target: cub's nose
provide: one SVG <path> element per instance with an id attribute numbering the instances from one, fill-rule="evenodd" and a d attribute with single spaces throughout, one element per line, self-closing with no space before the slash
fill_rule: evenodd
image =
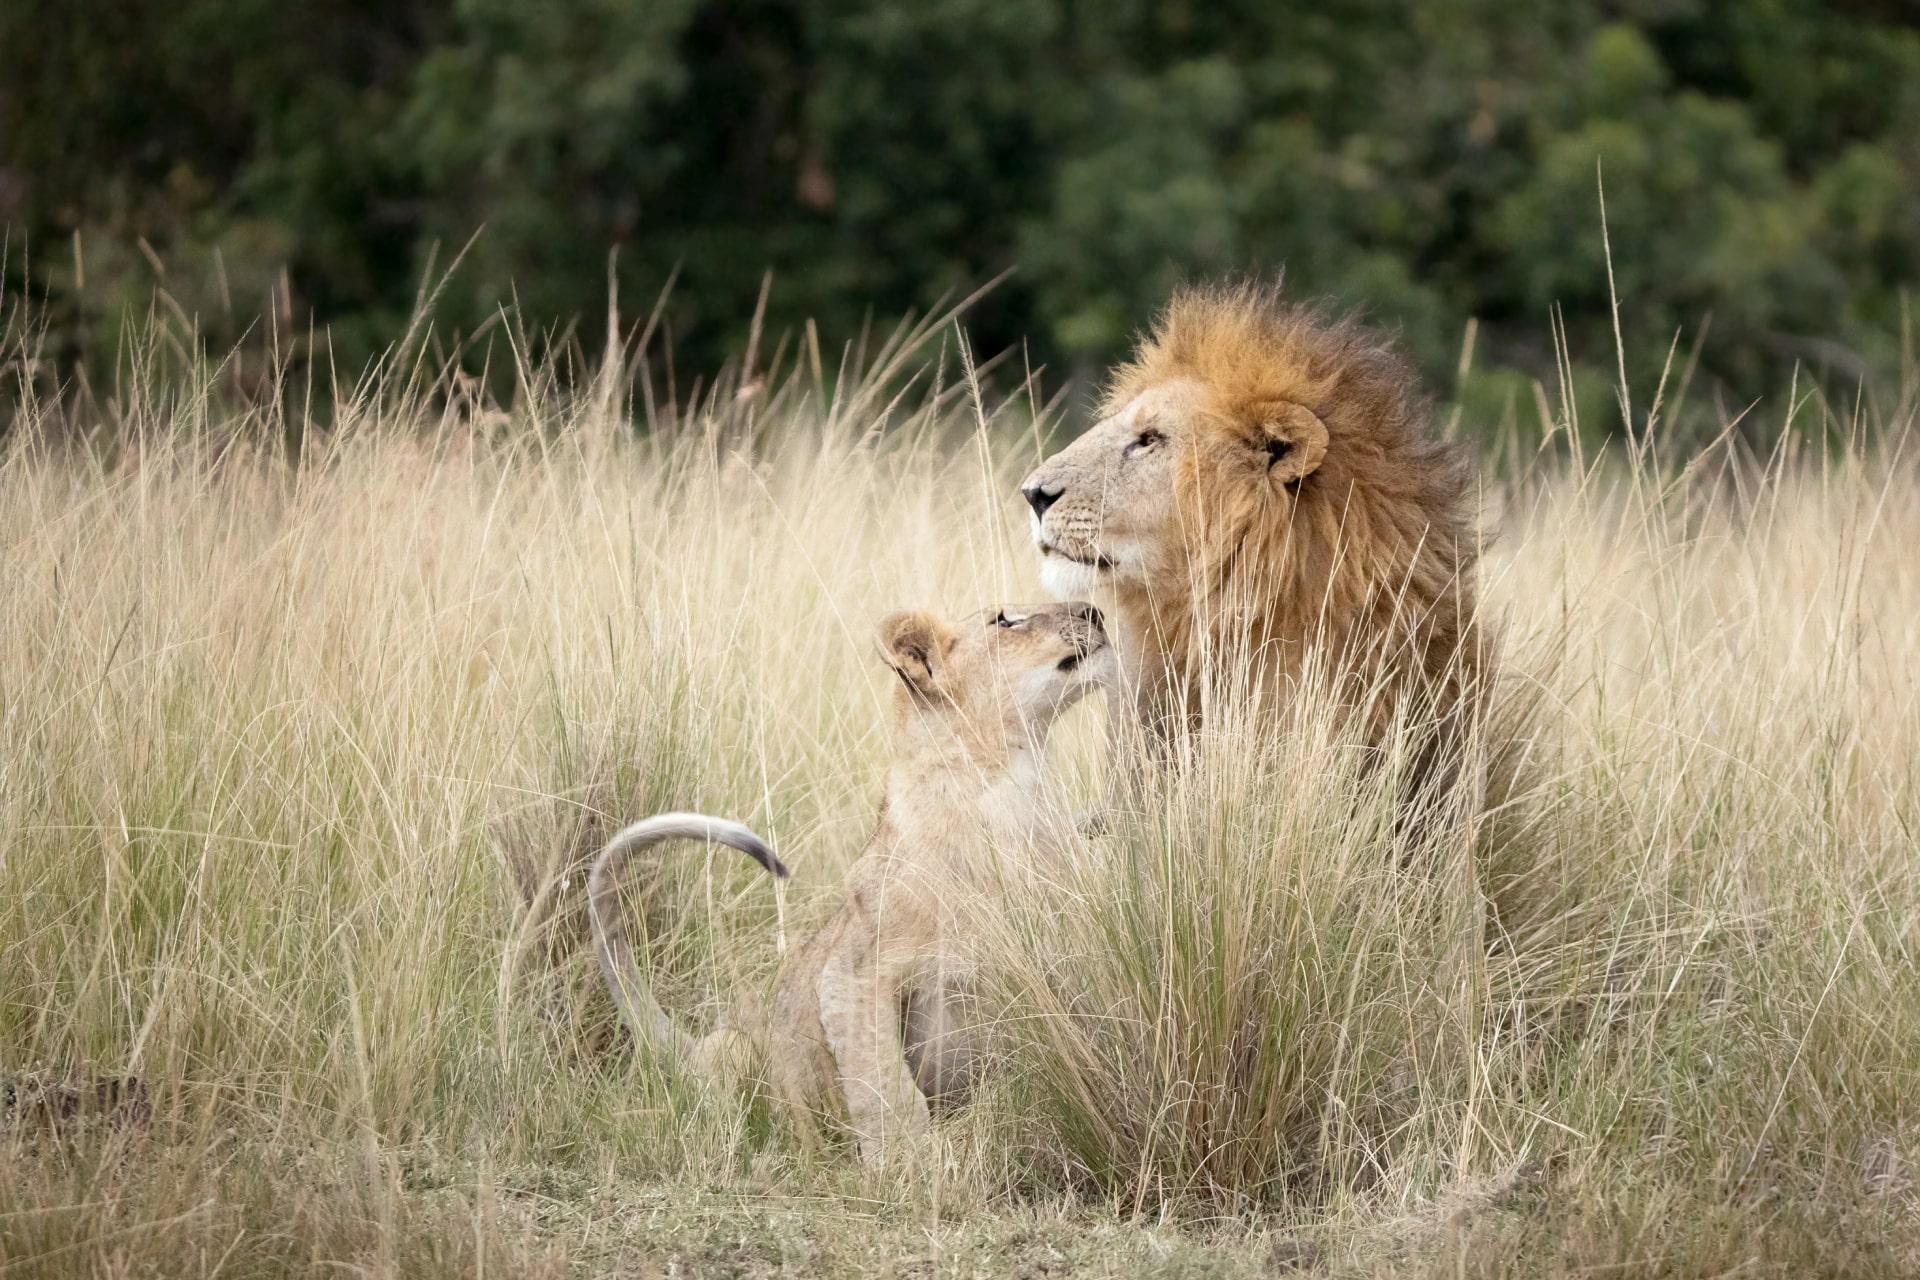
<path id="1" fill-rule="evenodd" d="M 1097 631 L 1104 631 L 1104 617 L 1100 609 L 1090 603 L 1080 602 L 1072 602 L 1066 606 L 1069 616 L 1085 622 Z"/>
<path id="2" fill-rule="evenodd" d="M 1064 491 L 1064 487 L 1049 488 L 1043 484 L 1035 484 L 1022 488 L 1021 492 L 1031 508 L 1036 519 L 1042 519 L 1048 510 Z"/>

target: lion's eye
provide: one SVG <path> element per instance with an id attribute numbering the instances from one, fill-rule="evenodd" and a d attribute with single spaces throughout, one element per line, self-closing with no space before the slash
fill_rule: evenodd
<path id="1" fill-rule="evenodd" d="M 1157 430 L 1149 429 L 1142 432 L 1123 449 L 1123 458 L 1129 458 L 1140 452 L 1151 448 L 1165 441 L 1165 436 Z"/>
<path id="2" fill-rule="evenodd" d="M 999 611 L 992 620 L 991 625 L 1003 628 L 1012 628 L 1018 625 L 1021 619 L 1009 617 L 1004 611 Z"/>

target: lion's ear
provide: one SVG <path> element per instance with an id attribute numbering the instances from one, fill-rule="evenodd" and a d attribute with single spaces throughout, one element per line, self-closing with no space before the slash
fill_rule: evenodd
<path id="1" fill-rule="evenodd" d="M 1281 401 L 1262 408 L 1261 439 L 1268 461 L 1269 476 L 1277 483 L 1296 484 L 1317 469 L 1324 459 L 1328 447 L 1329 433 L 1321 418 L 1305 406 L 1289 401 Z"/>
<path id="2" fill-rule="evenodd" d="M 954 639 L 953 633 L 940 619 L 925 611 L 902 611 L 890 615 L 880 623 L 879 638 L 883 656 L 910 691 L 920 696 L 930 696 L 936 689 L 945 657 Z"/>

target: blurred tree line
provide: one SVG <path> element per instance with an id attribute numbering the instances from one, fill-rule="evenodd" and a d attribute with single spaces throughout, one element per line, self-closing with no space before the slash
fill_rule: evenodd
<path id="1" fill-rule="evenodd" d="M 1636 376 L 1656 373 L 1678 328 L 1704 379 L 1727 396 L 1751 396 L 1795 361 L 1853 383 L 1899 365 L 1910 283 L 1920 276 L 1920 21 L 1910 0 L 1572 0 L 1528 7 L 1495 0 L 539 0 L 17 0 L 0 7 L 0 221 L 8 225 L 7 287 L 43 296 L 57 355 L 78 362 L 111 350 L 128 315 L 145 315 L 156 286 L 221 349 L 266 310 L 296 337 L 317 321 L 337 367 L 366 360 L 401 334 L 425 274 L 483 229 L 434 307 L 439 333 L 469 332 L 509 305 L 533 328 L 603 319 L 610 248 L 630 310 L 679 272 L 667 311 L 676 362 L 700 368 L 739 348 L 768 269 L 772 329 L 815 317 L 829 343 L 1017 268 L 967 319 L 981 351 L 1026 342 L 1032 362 L 1085 372 L 1108 360 L 1180 277 L 1284 266 L 1295 289 L 1363 306 L 1449 387 L 1470 319 L 1489 390 L 1553 375 L 1553 306 L 1583 377 L 1612 380 L 1612 336 L 1595 179 L 1601 165 L 1623 321 Z"/>

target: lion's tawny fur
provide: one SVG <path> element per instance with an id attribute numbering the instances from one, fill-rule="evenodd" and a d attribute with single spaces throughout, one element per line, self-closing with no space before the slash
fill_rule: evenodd
<path id="1" fill-rule="evenodd" d="M 1175 296 L 1106 389 L 1103 420 L 1027 478 L 1051 500 L 1035 521 L 1038 541 L 1076 563 L 1074 595 L 1097 589 L 1108 600 L 1143 687 L 1141 713 L 1163 718 L 1197 717 L 1196 687 L 1204 670 L 1249 657 L 1266 697 L 1282 697 L 1310 653 L 1319 653 L 1378 739 L 1398 711 L 1451 724 L 1482 682 L 1483 642 L 1473 622 L 1476 545 L 1470 503 L 1473 473 L 1463 450 L 1436 434 L 1414 369 L 1384 339 L 1354 320 L 1284 299 L 1274 286 L 1242 285 L 1187 288 Z"/>

